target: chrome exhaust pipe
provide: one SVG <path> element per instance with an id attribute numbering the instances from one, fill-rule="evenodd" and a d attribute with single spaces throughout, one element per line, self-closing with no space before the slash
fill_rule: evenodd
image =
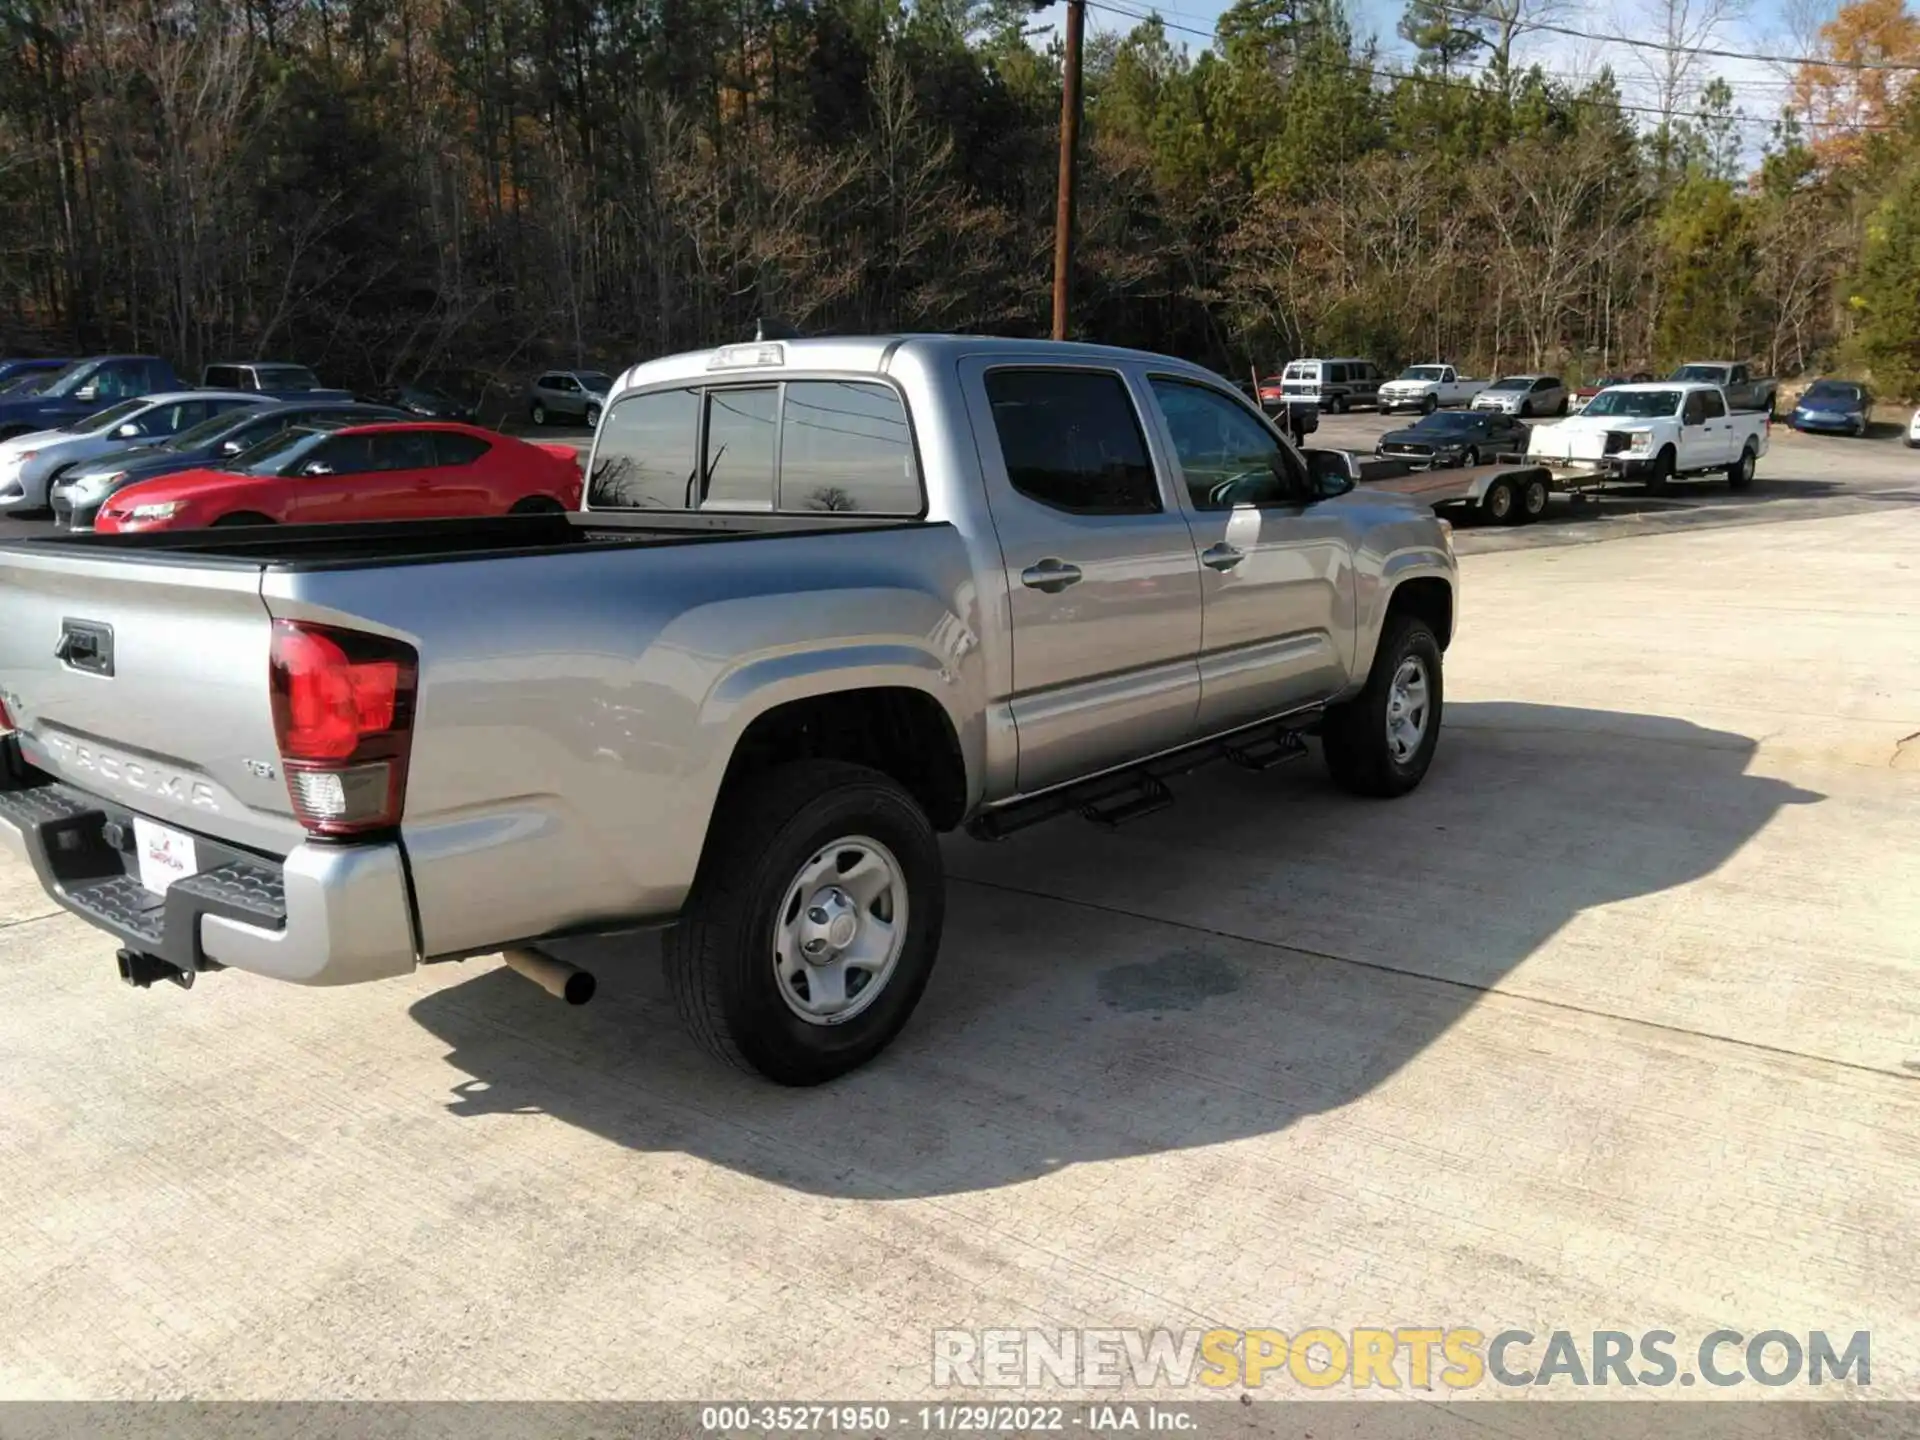
<path id="1" fill-rule="evenodd" d="M 521 947 L 502 952 L 505 964 L 550 994 L 574 1006 L 584 1005 L 592 999 L 597 989 L 597 983 L 592 973 L 533 948 Z"/>

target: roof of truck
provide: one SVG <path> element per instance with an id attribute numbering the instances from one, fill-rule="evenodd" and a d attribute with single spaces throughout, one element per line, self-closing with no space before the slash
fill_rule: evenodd
<path id="1" fill-rule="evenodd" d="M 632 366 L 616 377 L 615 391 L 677 380 L 751 376 L 758 371 L 776 374 L 781 370 L 872 373 L 887 374 L 900 356 L 910 354 L 926 356 L 989 355 L 1031 359 L 1036 362 L 1068 360 L 1145 361 L 1222 381 L 1219 375 L 1193 363 L 1151 352 L 1078 342 L 947 334 L 903 334 L 880 336 L 824 337 L 793 340 L 752 341 L 663 357 Z"/>

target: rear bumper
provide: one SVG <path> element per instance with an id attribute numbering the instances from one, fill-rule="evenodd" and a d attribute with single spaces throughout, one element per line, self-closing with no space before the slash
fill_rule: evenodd
<path id="1" fill-rule="evenodd" d="M 304 842 L 282 861 L 195 835 L 202 872 L 174 884 L 162 898 L 141 886 L 131 843 L 131 812 L 25 766 L 12 737 L 0 738 L 0 848 L 24 859 L 52 900 L 115 937 L 125 947 L 188 972 L 229 967 L 299 984 L 331 986 L 410 974 L 418 960 L 406 873 L 399 844 L 330 845 Z"/>

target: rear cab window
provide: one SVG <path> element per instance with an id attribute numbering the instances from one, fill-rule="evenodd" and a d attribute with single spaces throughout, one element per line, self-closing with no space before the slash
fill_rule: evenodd
<path id="1" fill-rule="evenodd" d="M 593 448 L 588 485 L 588 509 L 691 510 L 803 514 L 844 513 L 904 517 L 924 514 L 925 502 L 911 429 L 900 395 L 884 381 L 798 379 L 768 383 L 693 386 L 624 396 L 608 407 Z"/>

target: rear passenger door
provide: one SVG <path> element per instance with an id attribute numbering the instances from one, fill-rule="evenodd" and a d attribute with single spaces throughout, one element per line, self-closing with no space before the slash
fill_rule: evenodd
<path id="1" fill-rule="evenodd" d="M 1029 792 L 1181 744 L 1192 737 L 1199 697 L 1200 579 L 1193 538 L 1177 499 L 1154 468 L 1140 396 L 1123 371 L 1105 366 L 1001 364 L 984 357 L 964 362 L 962 376 L 1002 557 L 1013 632 L 1013 717 L 1018 739 L 1018 788 Z"/>
<path id="2" fill-rule="evenodd" d="M 1198 731 L 1207 735 L 1325 700 L 1345 684 L 1352 637 L 1354 585 L 1349 537 L 1336 506 L 1309 502 L 1310 485 L 1301 459 L 1251 410 L 1222 388 L 1183 376 L 1154 376 L 1150 382 L 1167 448 L 1176 460 L 1198 556 L 1204 600 Z M 1340 474 L 1350 476 L 1343 456 L 1328 454 Z"/>

